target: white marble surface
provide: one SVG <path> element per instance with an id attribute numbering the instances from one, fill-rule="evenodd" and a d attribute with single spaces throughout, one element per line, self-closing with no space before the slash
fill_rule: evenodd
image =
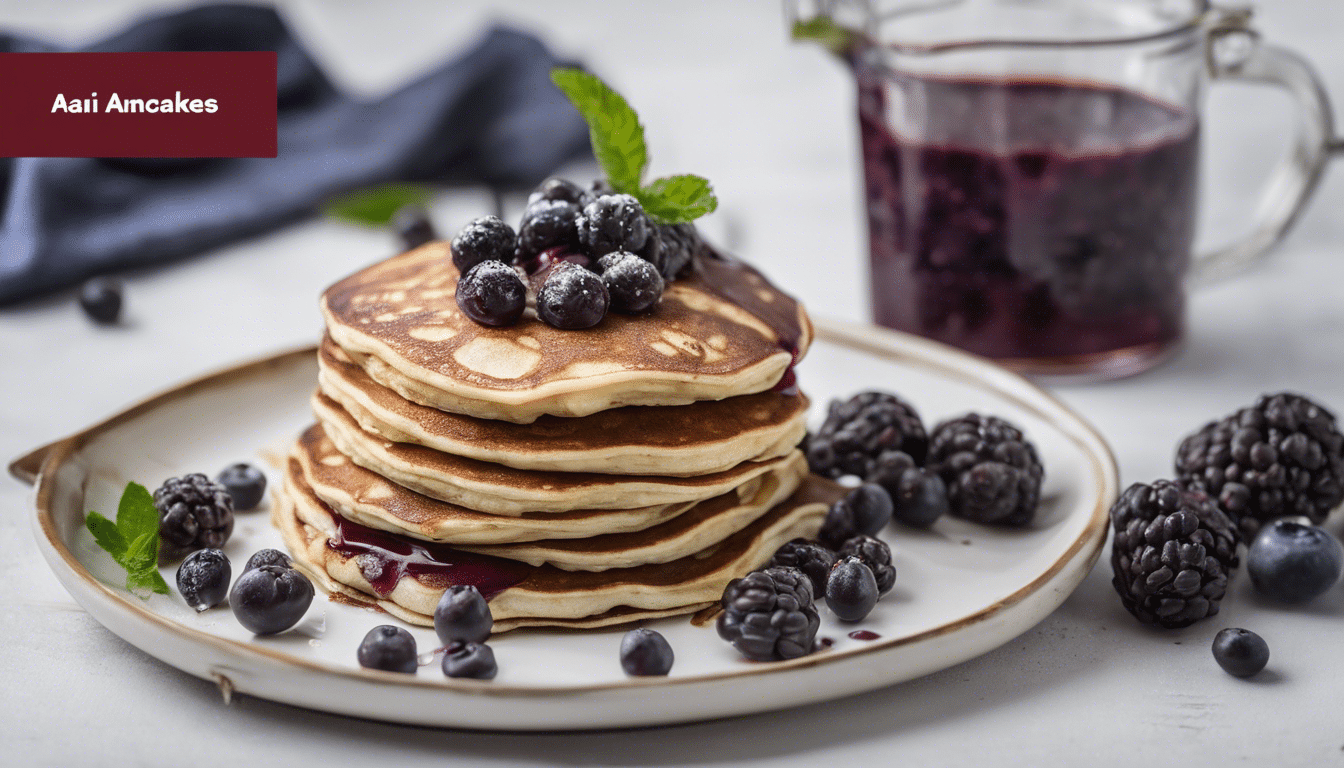
<path id="1" fill-rule="evenodd" d="M 825 705 L 702 725 L 582 735 L 523 735 L 421 730 L 317 714 L 246 698 L 224 707 L 216 690 L 129 647 L 86 616 L 47 571 L 31 538 L 29 489 L 0 480 L 0 620 L 7 632 L 0 664 L 0 763 L 19 765 L 300 764 L 318 759 L 370 765 L 843 765 L 877 760 L 910 765 L 1164 765 L 1168 764 L 1333 765 L 1343 761 L 1344 646 L 1335 641 L 1344 620 L 1344 586 L 1303 609 L 1285 610 L 1259 602 L 1240 573 L 1217 618 L 1181 632 L 1152 632 L 1139 627 L 1118 605 L 1104 560 L 1064 606 L 1028 634 L 985 657 L 918 681 Z M 450 2 L 406 4 L 370 1 L 292 4 L 286 11 L 317 56 L 350 88 L 371 94 L 392 86 L 466 42 L 489 19 L 501 17 L 544 32 L 561 52 L 581 56 L 610 78 L 640 110 L 649 129 L 654 173 L 694 171 L 713 179 L 724 206 L 705 227 L 758 263 L 817 312 L 859 320 L 866 314 L 852 97 L 847 75 L 820 52 L 787 44 L 776 2 Z M 315 220 L 272 236 L 173 266 L 129 275 L 126 324 L 109 331 L 88 324 L 68 294 L 0 311 L 0 458 L 7 458 L 80 428 L 158 389 L 236 360 L 311 342 L 320 329 L 314 297 L 330 281 L 392 250 L 388 235 Z M 1329 173 L 1311 210 L 1273 262 L 1194 296 L 1188 346 L 1166 366 L 1131 380 L 1057 390 L 1112 441 L 1125 482 L 1164 476 L 1179 436 L 1266 391 L 1292 387 L 1344 410 L 1344 173 Z M 1225 88 L 1211 99 L 1210 239 L 1234 232 L 1291 119 L 1284 98 L 1257 89 Z M 1344 103 L 1344 5 L 1303 0 L 1263 1 L 1259 24 L 1269 38 L 1300 50 L 1316 63 L 1335 96 Z M 135 14 L 122 3 L 0 2 L 0 24 L 76 44 Z M 1214 665 L 1207 646 L 1224 625 L 1260 631 L 1273 649 L 1269 670 L 1250 682 L 1226 676 Z M 466 191 L 441 198 L 434 211 L 444 231 L 485 210 L 487 197 Z"/>

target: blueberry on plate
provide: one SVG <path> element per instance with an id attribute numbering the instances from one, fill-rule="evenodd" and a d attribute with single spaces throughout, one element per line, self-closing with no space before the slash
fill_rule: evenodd
<path id="1" fill-rule="evenodd" d="M 246 511 L 256 508 L 263 498 L 267 483 L 265 474 L 258 468 L 250 464 L 240 462 L 227 466 L 217 477 L 215 481 L 226 489 L 233 501 L 234 511 Z"/>
<path id="2" fill-rule="evenodd" d="M 831 572 L 826 588 L 825 599 L 829 608 L 841 621 L 856 622 L 866 617 L 876 605 L 879 594 L 878 586 L 872 570 L 857 556 L 849 556 L 839 559 Z"/>
<path id="3" fill-rule="evenodd" d="M 95 277 L 83 283 L 79 292 L 79 304 L 89 318 L 100 324 L 113 324 L 118 321 L 123 302 L 123 287 L 121 282 L 113 278 L 105 277 Z"/>
<path id="4" fill-rule="evenodd" d="M 1251 631 L 1239 628 L 1226 628 L 1217 633 L 1212 644 L 1212 653 L 1217 663 L 1228 673 L 1238 677 L 1249 677 L 1261 671 L 1267 664 L 1270 654 L 1268 645 L 1261 636 Z"/>
<path id="5" fill-rule="evenodd" d="M 445 675 L 452 678 L 493 679 L 497 674 L 498 669 L 493 651 L 487 644 L 457 640 L 448 645 L 442 663 L 442 669 Z"/>
<path id="6" fill-rule="evenodd" d="M 237 579 L 229 596 L 230 605 L 236 618 L 247 629 L 258 635 L 276 634 L 292 628 L 299 622 L 311 604 L 314 596 L 314 590 L 310 581 L 295 569 L 265 565 L 245 572 Z"/>
<path id="7" fill-rule="evenodd" d="M 482 644 L 490 635 L 493 625 L 493 619 L 488 603 L 475 586 L 467 585 L 453 585 L 446 590 L 436 607 L 433 618 L 436 633 L 445 647 L 458 640 Z"/>
<path id="8" fill-rule="evenodd" d="M 893 496 L 893 515 L 896 520 L 904 525 L 917 528 L 927 528 L 949 512 L 949 503 L 946 485 L 940 476 L 924 468 L 914 468 L 906 471 L 896 483 L 896 492 Z"/>
<path id="9" fill-rule="evenodd" d="M 853 514 L 855 528 L 858 533 L 870 536 L 875 535 L 891 521 L 893 513 L 893 502 L 891 496 L 882 486 L 872 483 L 864 483 L 851 491 L 844 497 Z"/>
<path id="10" fill-rule="evenodd" d="M 1344 550 L 1338 540 L 1321 528 L 1280 519 L 1261 528 L 1248 549 L 1247 564 L 1249 575 L 1256 590 L 1275 601 L 1289 604 L 1304 603 L 1324 593 L 1337 583 L 1344 568 Z"/>
<path id="11" fill-rule="evenodd" d="M 362 667 L 387 671 L 415 674 L 418 667 L 416 643 L 414 637 L 405 629 L 389 625 L 379 625 L 368 632 L 357 650 L 357 660 Z"/>
<path id="12" fill-rule="evenodd" d="M 630 676 L 664 676 L 669 673 L 674 661 L 674 655 L 671 646 L 661 634 L 652 630 L 640 628 L 629 631 L 623 637 L 620 648 L 620 659 L 623 670 Z"/>
<path id="13" fill-rule="evenodd" d="M 184 560 L 177 570 L 176 579 L 178 590 L 189 605 L 199 612 L 215 606 L 224 601 L 228 594 L 231 577 L 231 565 L 226 555 L 220 549 L 208 548 L 195 551 Z"/>

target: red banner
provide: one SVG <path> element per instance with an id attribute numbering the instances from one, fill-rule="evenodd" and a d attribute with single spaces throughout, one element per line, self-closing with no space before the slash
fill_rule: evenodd
<path id="1" fill-rule="evenodd" d="M 277 153 L 276 52 L 20 53 L 0 53 L 0 157 L 275 157 Z"/>

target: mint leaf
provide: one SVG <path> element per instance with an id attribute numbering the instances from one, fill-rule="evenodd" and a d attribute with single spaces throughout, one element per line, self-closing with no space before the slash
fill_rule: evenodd
<path id="1" fill-rule="evenodd" d="M 351 223 L 374 227 L 386 226 L 401 208 L 409 204 L 425 205 L 430 197 L 430 189 L 424 185 L 410 184 L 386 184 L 357 191 L 334 199 L 327 204 L 326 214 Z"/>
<path id="2" fill-rule="evenodd" d="M 161 594 L 168 594 L 167 585 L 157 571 L 158 535 L 156 531 L 143 534 L 133 541 L 127 551 L 122 564 L 127 570 L 127 589 L 135 593 L 145 588 Z"/>
<path id="3" fill-rule="evenodd" d="M 119 502 L 116 524 L 125 541 L 133 542 L 144 534 L 153 533 L 157 542 L 159 518 L 157 509 L 154 504 L 152 495 L 145 487 L 137 483 L 129 482 L 124 490 Z"/>
<path id="4" fill-rule="evenodd" d="M 853 48 L 854 36 L 851 31 L 841 26 L 828 16 L 819 16 L 806 21 L 800 20 L 795 22 L 792 29 L 792 38 L 797 41 L 808 41 L 817 43 L 837 54 L 845 54 Z"/>
<path id="5" fill-rule="evenodd" d="M 121 564 L 129 545 L 114 522 L 95 511 L 90 511 L 86 519 L 86 526 L 94 537 L 96 543 L 111 555 L 113 559 Z"/>
<path id="6" fill-rule="evenodd" d="M 636 195 L 646 212 L 661 223 L 670 224 L 689 222 L 715 210 L 718 203 L 708 180 L 699 176 L 687 174 L 658 179 L 646 186 Z"/>
<path id="7" fill-rule="evenodd" d="M 623 97 L 592 74 L 576 69 L 557 68 L 551 71 L 552 80 L 574 105 L 589 126 L 591 142 L 594 154 L 607 174 L 608 180 L 616 191 L 635 195 L 640 189 L 643 173 L 648 163 L 644 132 L 637 115 Z"/>

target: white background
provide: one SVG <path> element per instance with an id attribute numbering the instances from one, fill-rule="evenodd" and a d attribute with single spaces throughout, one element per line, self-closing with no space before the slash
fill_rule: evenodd
<path id="1" fill-rule="evenodd" d="M 1218 617 L 1183 631 L 1143 629 L 1118 605 L 1106 558 L 1062 608 L 1033 630 L 985 657 L 915 682 L 824 705 L 701 725 L 592 734 L 523 735 L 421 730 L 311 713 L 246 697 L 224 707 L 215 688 L 145 656 L 90 620 L 50 575 L 32 540 L 30 490 L 5 478 L 0 485 L 0 762 L 18 765 L 194 765 L 343 763 L 369 765 L 1128 765 L 1344 765 L 1344 642 L 1344 586 L 1297 611 L 1262 604 L 1239 573 Z M 290 3 L 285 12 L 310 50 L 346 89 L 375 97 L 460 49 L 494 18 L 540 32 L 561 53 L 582 58 L 626 94 L 648 126 L 654 173 L 696 172 L 712 178 L 723 206 L 704 229 L 755 262 L 818 314 L 863 320 L 867 308 L 852 86 L 845 72 L 818 50 L 789 45 L 776 2 L 393 2 Z M 150 393 L 234 361 L 312 342 L 320 331 L 315 297 L 329 282 L 394 250 L 390 235 L 317 219 L 265 238 L 168 267 L 129 275 L 124 327 L 96 329 L 68 293 L 0 311 L 0 460 L 70 433 Z M 1172 452 L 1180 436 L 1265 392 L 1292 388 L 1344 410 L 1344 172 L 1329 173 L 1310 212 L 1271 263 L 1193 296 L 1188 344 L 1172 362 L 1141 377 L 1108 384 L 1057 388 L 1060 395 L 1101 429 L 1117 452 L 1124 483 L 1169 475 Z M 1259 89 L 1226 87 L 1211 95 L 1207 239 L 1228 239 L 1249 209 L 1259 180 L 1284 145 L 1293 115 L 1285 97 Z M 1331 92 L 1344 102 L 1344 3 L 1265 0 L 1257 23 L 1268 39 L 1300 50 L 1318 66 Z M 104 35 L 140 12 L 124 3 L 0 2 L 0 28 L 31 32 L 72 46 Z M 1269 669 L 1251 682 L 1228 677 L 1212 662 L 1208 643 L 1223 626 L 1245 626 L 1265 636 L 1273 651 Z M 486 194 L 469 190 L 441 197 L 434 212 L 443 233 L 488 209 Z"/>

